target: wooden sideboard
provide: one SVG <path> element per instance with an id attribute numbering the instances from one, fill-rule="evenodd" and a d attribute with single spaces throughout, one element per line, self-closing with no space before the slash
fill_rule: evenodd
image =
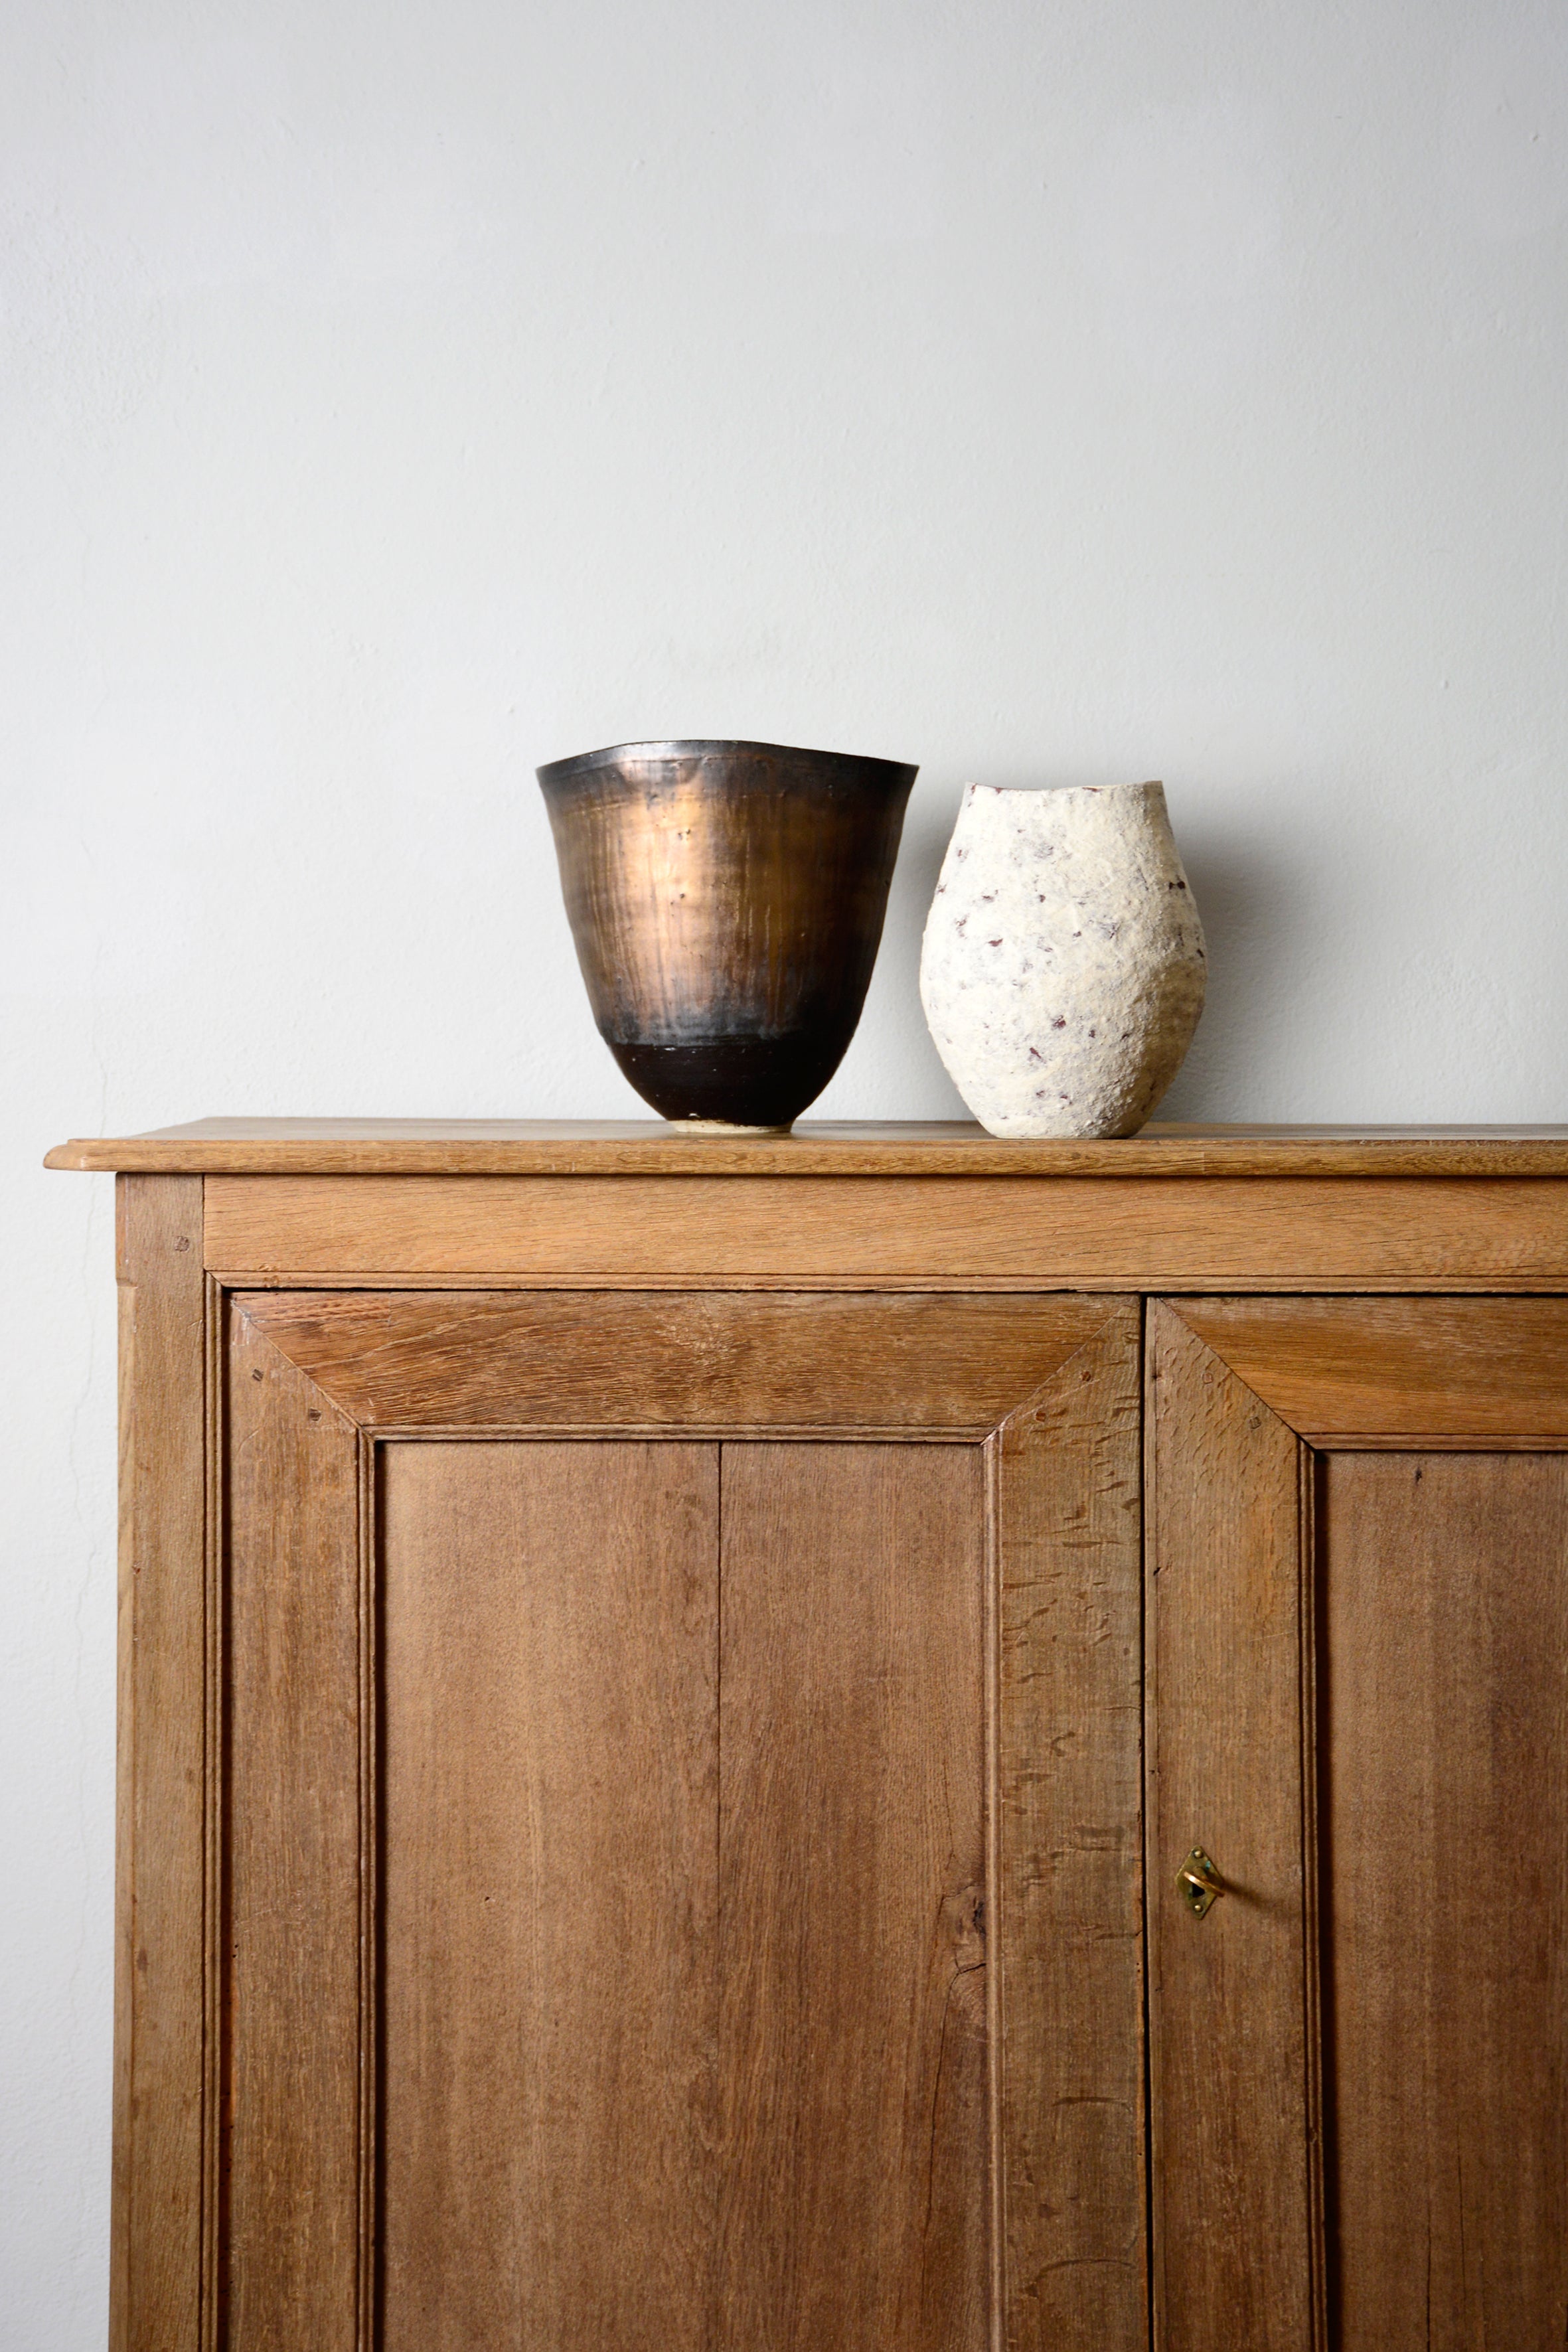
<path id="1" fill-rule="evenodd" d="M 132 2352 L 1429 2352 L 1432 2347 L 1561 2347 L 1568 2325 L 1568 1130 L 1160 1129 L 1111 1144 L 1000 1144 L 966 1127 L 803 1128 L 789 1139 L 722 1140 L 661 1128 L 213 1121 L 51 1153 L 50 1165 L 121 1171 L 122 1544 L 112 2344 Z"/>

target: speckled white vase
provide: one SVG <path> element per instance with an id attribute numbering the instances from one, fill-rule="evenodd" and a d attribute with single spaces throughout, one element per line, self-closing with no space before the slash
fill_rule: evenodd
<path id="1" fill-rule="evenodd" d="M 1131 1135 L 1148 1118 L 1181 1066 L 1203 1008 L 1206 970 L 1201 922 L 1173 841 L 1162 783 L 1032 791 L 968 784 L 926 925 L 921 968 L 921 1003 L 943 1063 L 976 1119 L 997 1137 L 1089 1139 Z"/>

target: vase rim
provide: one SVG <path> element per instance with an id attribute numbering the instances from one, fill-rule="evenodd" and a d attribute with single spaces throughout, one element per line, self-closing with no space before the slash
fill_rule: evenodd
<path id="1" fill-rule="evenodd" d="M 1132 793 L 1163 790 L 1163 781 L 1156 779 L 1100 784 L 1021 786 L 1000 786 L 972 781 L 965 784 L 965 792 L 1037 797 Z"/>
<path id="2" fill-rule="evenodd" d="M 563 781 L 604 767 L 640 763 L 653 763 L 727 754 L 763 755 L 792 761 L 806 761 L 842 771 L 858 771 L 887 780 L 914 780 L 919 766 L 873 756 L 844 753 L 744 739 L 664 739 L 625 742 L 574 755 L 542 766 L 535 771 L 541 784 Z"/>

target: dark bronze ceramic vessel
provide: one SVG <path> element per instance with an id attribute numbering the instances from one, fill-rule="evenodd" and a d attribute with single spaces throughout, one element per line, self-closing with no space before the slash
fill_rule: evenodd
<path id="1" fill-rule="evenodd" d="M 629 1082 L 665 1118 L 758 1128 L 785 1128 L 820 1092 L 840 1062 L 859 1018 L 877 951 L 914 765 L 764 744 L 701 740 L 631 743 L 541 767 L 570 922 L 595 1021 Z"/>

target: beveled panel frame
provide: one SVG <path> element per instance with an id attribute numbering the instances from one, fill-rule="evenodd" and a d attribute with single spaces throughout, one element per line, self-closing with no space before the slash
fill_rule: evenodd
<path id="1" fill-rule="evenodd" d="M 1568 1447 L 1568 1304 L 1562 1297 L 1492 1296 L 1484 1298 L 1432 1296 L 1379 1298 L 1373 1305 L 1356 1298 L 1177 1298 L 1163 1303 L 1314 1450 L 1559 1450 Z"/>
<path id="2" fill-rule="evenodd" d="M 456 1286 L 440 1292 L 237 1293 L 232 1307 L 301 1370 L 355 1425 L 373 1434 L 674 1432 L 782 1438 L 826 1435 L 980 1443 L 1104 1320 L 1104 1307 L 1078 1297 L 854 1293 L 468 1292 Z"/>

